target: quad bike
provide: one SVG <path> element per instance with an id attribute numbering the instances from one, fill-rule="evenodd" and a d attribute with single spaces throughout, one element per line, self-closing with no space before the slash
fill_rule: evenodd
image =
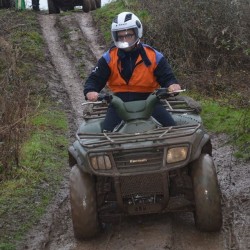
<path id="1" fill-rule="evenodd" d="M 98 233 L 101 224 L 122 216 L 182 211 L 192 211 L 197 229 L 204 231 L 219 231 L 222 224 L 222 218 L 220 194 L 216 171 L 212 157 L 212 148 L 209 135 L 205 132 L 199 112 L 200 108 L 193 99 L 183 96 L 173 96 L 164 89 L 158 89 L 145 100 L 129 102 L 123 102 L 118 96 L 106 94 L 100 97 L 101 101 L 94 103 L 86 103 L 88 108 L 84 115 L 85 121 L 79 128 L 76 134 L 76 141 L 69 148 L 69 162 L 71 167 L 70 180 L 70 198 L 73 226 L 75 237 L 79 239 L 86 239 Z M 176 126 L 168 127 L 162 127 L 151 115 L 155 104 L 160 100 L 176 121 Z M 102 132 L 102 125 L 107 107 L 107 103 L 111 103 L 123 121 L 111 132 Z"/>
<path id="2" fill-rule="evenodd" d="M 84 12 L 88 12 L 96 9 L 101 7 L 101 0 L 47 0 L 48 2 L 48 6 L 49 14 L 55 14 L 60 13 L 60 10 L 66 11 L 71 10 L 73 10 L 75 6 L 82 6 L 82 8 Z"/>

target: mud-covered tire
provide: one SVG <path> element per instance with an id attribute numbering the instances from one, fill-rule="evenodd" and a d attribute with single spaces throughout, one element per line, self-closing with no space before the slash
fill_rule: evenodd
<path id="1" fill-rule="evenodd" d="M 96 8 L 96 1 L 94 0 L 90 0 L 91 7 L 90 10 L 93 11 L 91 10 L 96 10 L 97 6 Z"/>
<path id="2" fill-rule="evenodd" d="M 85 13 L 86 11 L 86 13 L 90 11 L 91 9 L 91 2 L 90 1 L 92 0 L 82 0 L 83 2 L 82 8 Z"/>
<path id="3" fill-rule="evenodd" d="M 4 1 L 0 1 L 0 7 L 3 8 L 10 8 L 15 7 L 15 1 L 13 0 L 2 0 Z"/>
<path id="4" fill-rule="evenodd" d="M 59 14 L 60 13 L 60 9 L 55 3 L 53 0 L 47 0 L 48 4 L 48 8 L 49 14 Z"/>
<path id="5" fill-rule="evenodd" d="M 9 8 L 10 6 L 9 2 L 5 0 L 1 0 L 3 1 L 0 1 L 0 8 Z"/>
<path id="6" fill-rule="evenodd" d="M 15 2 L 17 1 L 13 0 L 11 0 L 9 1 L 10 7 L 11 8 L 15 7 Z"/>
<path id="7" fill-rule="evenodd" d="M 195 202 L 195 206 L 194 217 L 197 230 L 208 232 L 215 232 L 220 230 L 222 225 L 221 197 L 218 182 L 216 171 L 214 166 L 213 159 L 207 154 L 201 154 L 199 158 L 192 163 L 191 175 L 192 177 L 194 198 Z"/>
<path id="8" fill-rule="evenodd" d="M 67 11 L 73 11 L 74 10 L 74 6 L 72 5 L 69 5 L 61 7 L 61 10 L 66 12 Z"/>
<path id="9" fill-rule="evenodd" d="M 70 178 L 70 198 L 73 227 L 75 237 L 80 240 L 91 238 L 97 234 L 99 230 L 99 225 L 97 211 L 96 195 L 95 184 L 92 176 L 79 170 L 78 166 L 76 165 L 71 169 Z"/>
<path id="10" fill-rule="evenodd" d="M 101 0 L 95 0 L 96 4 L 96 8 L 100 8 L 101 6 Z"/>

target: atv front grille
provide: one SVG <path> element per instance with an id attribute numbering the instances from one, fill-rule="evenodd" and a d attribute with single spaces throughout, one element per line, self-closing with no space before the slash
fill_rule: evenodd
<path id="1" fill-rule="evenodd" d="M 168 184 L 168 174 L 165 172 L 161 173 L 155 174 L 145 174 L 133 176 L 121 177 L 116 180 L 116 191 L 118 203 L 120 207 L 129 214 L 143 214 L 156 213 L 160 212 L 165 208 L 167 204 L 169 199 Z"/>
<path id="2" fill-rule="evenodd" d="M 128 151 L 113 153 L 113 156 L 116 167 L 120 173 L 124 173 L 129 172 L 129 173 L 141 171 L 145 170 L 146 171 L 157 170 L 161 168 L 163 164 L 163 160 L 164 150 L 163 148 L 152 148 L 149 150 L 148 148 L 147 150 L 134 152 L 135 151 Z"/>
<path id="3" fill-rule="evenodd" d="M 164 188 L 163 187 L 163 178 L 161 174 L 148 174 L 146 175 L 138 175 L 134 176 L 122 177 L 120 179 L 120 184 L 122 197 L 143 197 L 141 196 L 147 197 L 151 195 L 161 194 L 163 195 Z"/>

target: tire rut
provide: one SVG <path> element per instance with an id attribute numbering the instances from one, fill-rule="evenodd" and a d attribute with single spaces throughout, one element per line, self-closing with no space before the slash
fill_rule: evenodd
<path id="1" fill-rule="evenodd" d="M 55 27 L 58 16 L 56 15 L 40 15 L 40 22 L 45 40 L 46 40 L 51 56 L 53 64 L 61 78 L 62 83 L 65 87 L 68 93 L 72 108 L 76 116 L 78 126 L 82 121 L 82 116 L 81 103 L 83 102 L 84 98 L 82 91 L 78 91 L 81 89 L 81 85 L 80 85 L 82 81 L 77 73 L 77 72 L 71 61 L 63 49 L 63 47 L 61 44 L 61 39 L 59 35 L 58 31 Z"/>

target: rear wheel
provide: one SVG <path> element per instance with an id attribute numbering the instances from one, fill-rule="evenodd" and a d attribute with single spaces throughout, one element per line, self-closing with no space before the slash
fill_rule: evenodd
<path id="1" fill-rule="evenodd" d="M 96 0 L 90 0 L 91 7 L 90 8 L 91 12 L 93 10 L 96 10 Z"/>
<path id="2" fill-rule="evenodd" d="M 61 6 L 61 10 L 67 12 L 65 11 L 70 11 L 74 10 L 74 6 L 70 5 L 66 5 L 62 7 Z"/>
<path id="3" fill-rule="evenodd" d="M 95 0 L 96 4 L 96 7 L 99 8 L 101 7 L 101 0 Z"/>
<path id="4" fill-rule="evenodd" d="M 202 154 L 199 158 L 192 163 L 192 176 L 193 188 L 195 203 L 195 208 L 194 217 L 196 226 L 199 230 L 208 232 L 219 231 L 222 225 L 222 216 L 220 195 L 220 191 L 218 183 L 217 176 L 212 158 L 207 154 Z"/>
<path id="5" fill-rule="evenodd" d="M 89 2 L 93 0 L 83 0 L 83 6 L 82 7 L 83 11 L 87 13 L 88 12 L 91 10 L 91 2 Z"/>
<path id="6" fill-rule="evenodd" d="M 53 0 L 48 0 L 48 6 L 49 14 L 56 14 L 60 13 L 60 9 L 59 8 Z"/>
<path id="7" fill-rule="evenodd" d="M 77 239 L 86 239 L 94 236 L 99 230 L 99 224 L 97 214 L 97 208 L 96 195 L 95 184 L 93 179 L 91 175 L 84 173 L 80 171 L 76 164 L 71 170 L 70 177 L 70 198 L 72 218 L 74 234 Z"/>
<path id="8" fill-rule="evenodd" d="M 15 0 L 10 0 L 10 5 L 11 9 L 13 7 L 15 7 Z"/>

